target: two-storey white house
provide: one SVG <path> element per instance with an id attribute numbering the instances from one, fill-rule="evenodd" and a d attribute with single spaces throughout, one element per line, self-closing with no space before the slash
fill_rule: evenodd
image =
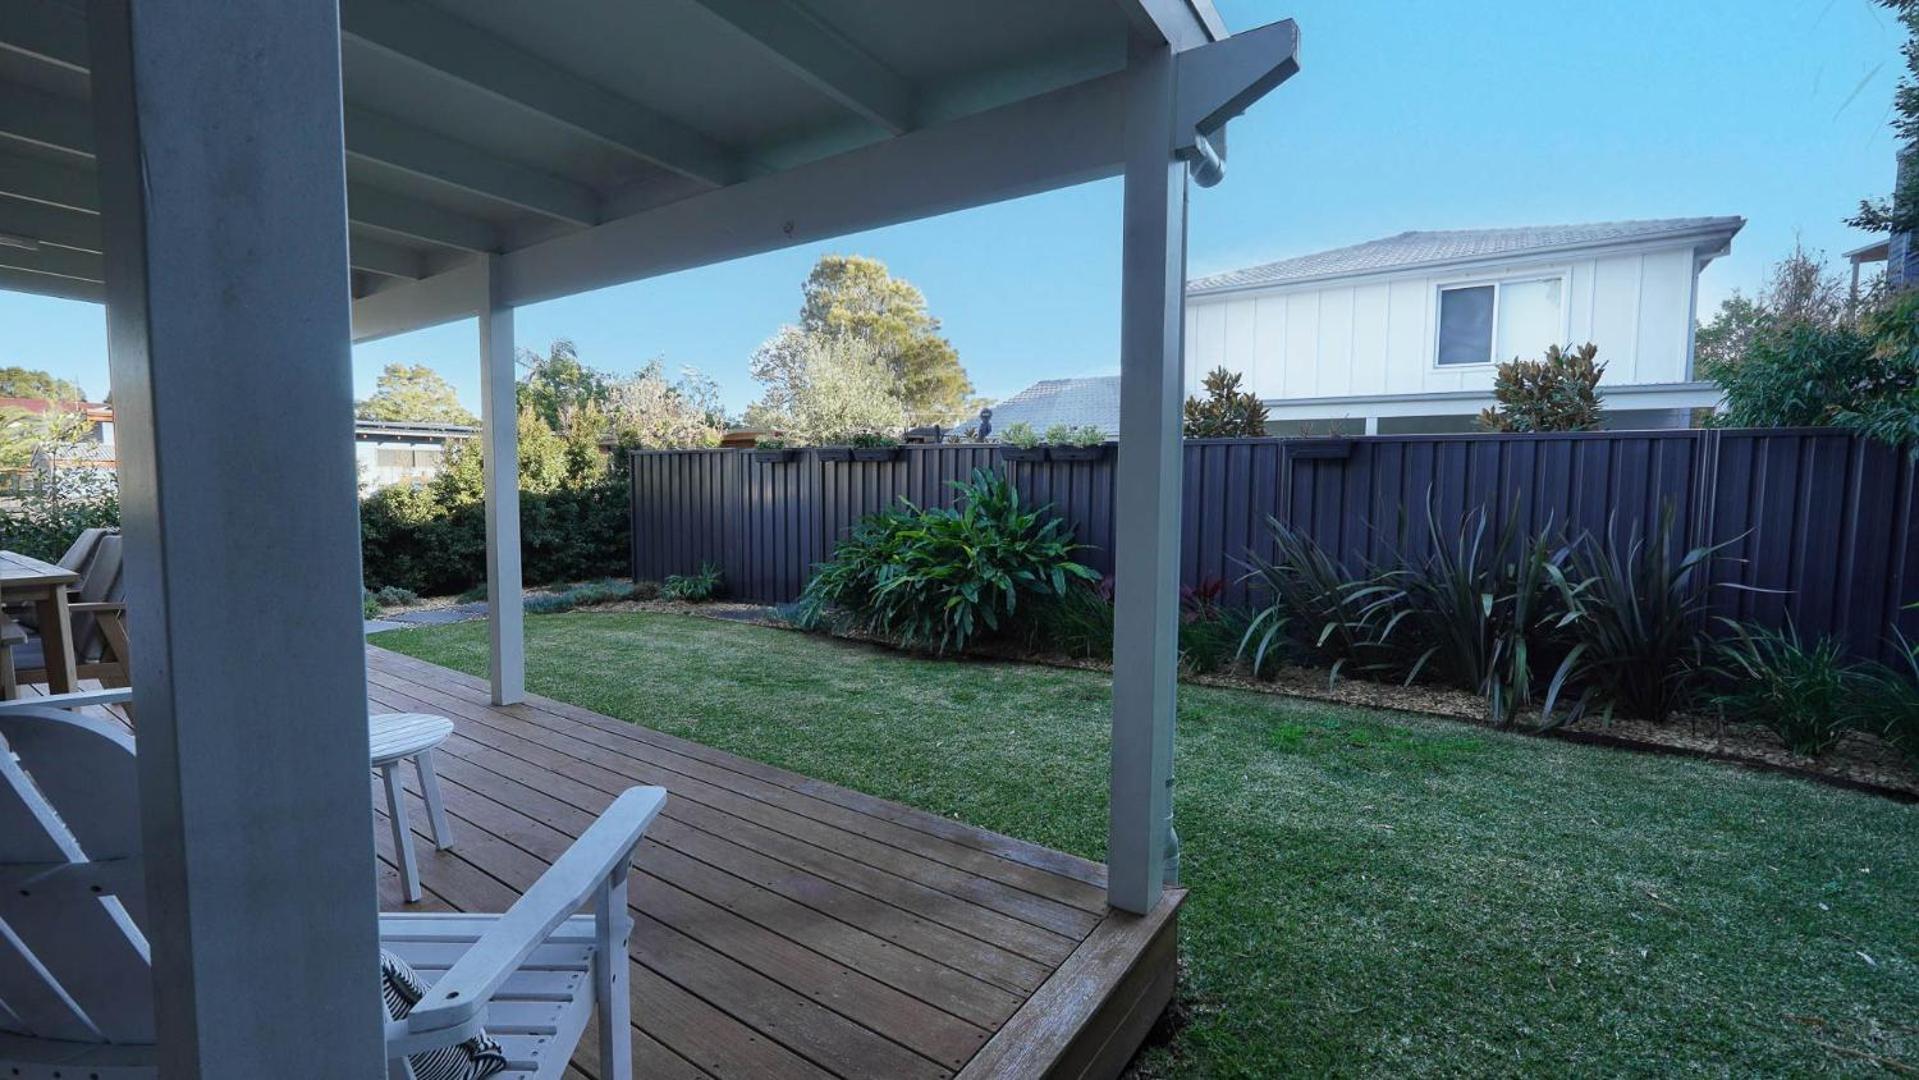
<path id="1" fill-rule="evenodd" d="M 1196 392 L 1205 373 L 1221 366 L 1245 375 L 1244 386 L 1267 402 L 1273 433 L 1424 433 L 1471 429 L 1475 415 L 1490 403 L 1495 363 L 1519 357 L 1538 358 L 1548 345 L 1596 344 L 1606 369 L 1601 385 L 1609 426 L 1625 428 L 1685 426 L 1692 410 L 1718 402 L 1717 388 L 1694 377 L 1693 346 L 1699 273 L 1727 250 L 1745 220 L 1739 217 L 1699 217 L 1559 226 L 1414 232 L 1196 279 L 1188 283 L 1185 328 L 1187 392 Z"/>

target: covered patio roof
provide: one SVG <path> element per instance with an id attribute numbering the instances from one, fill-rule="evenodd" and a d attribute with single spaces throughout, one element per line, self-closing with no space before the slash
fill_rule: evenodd
<path id="1" fill-rule="evenodd" d="M 1188 178 L 1209 186 L 1225 174 L 1225 124 L 1296 71 L 1297 30 L 1289 20 L 1228 37 L 1209 0 L 989 0 L 884 5 L 853 0 L 296 0 L 240 7 L 225 0 L 12 0 L 0 5 L 0 288 L 105 302 L 118 439 L 145 864 L 162 1075 L 257 1076 L 304 1057 L 315 1030 L 330 1033 L 342 1076 L 376 1072 L 381 1043 L 366 967 L 376 942 L 351 411 L 350 343 L 477 315 L 485 459 L 493 704 L 523 702 L 513 310 L 529 303 L 1114 175 L 1124 175 L 1117 595 L 1108 905 L 1118 913 L 1151 914 L 1178 873 L 1169 777 L 1176 677 L 1181 336 Z M 259 993 L 260 958 L 273 958 L 274 993 Z"/>

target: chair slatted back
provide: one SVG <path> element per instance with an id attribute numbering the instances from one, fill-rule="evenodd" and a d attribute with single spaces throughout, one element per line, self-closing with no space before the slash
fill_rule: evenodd
<path id="1" fill-rule="evenodd" d="M 119 602 L 124 600 L 123 541 L 118 534 L 101 537 L 83 576 L 77 585 L 75 599 L 85 602 Z M 75 652 L 78 663 L 97 663 L 103 658 L 106 648 L 105 638 L 99 627 L 99 618 L 91 612 L 74 612 L 72 619 L 72 631 Z"/>
<path id="2" fill-rule="evenodd" d="M 0 890 L 0 1030 L 43 1038 L 126 1044 L 151 1044 L 154 1034 L 150 957 L 143 925 L 136 770 L 133 739 L 115 725 L 57 708 L 19 708 L 0 715 Z"/>

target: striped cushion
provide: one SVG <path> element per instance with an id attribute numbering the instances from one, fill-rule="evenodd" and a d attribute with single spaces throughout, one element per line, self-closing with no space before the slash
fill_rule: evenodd
<path id="1" fill-rule="evenodd" d="M 483 1080 L 505 1069 L 506 1061 L 499 1044 L 482 1030 L 471 1038 L 459 1044 L 412 1055 L 407 1059 L 417 1080 Z M 381 974 L 383 998 L 390 1018 L 396 1020 L 404 1019 L 424 996 L 427 988 L 411 967 L 398 957 L 381 949 Z"/>

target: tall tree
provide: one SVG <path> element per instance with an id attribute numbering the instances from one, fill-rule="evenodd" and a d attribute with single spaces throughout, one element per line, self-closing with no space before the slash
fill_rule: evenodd
<path id="1" fill-rule="evenodd" d="M 375 393 L 357 405 L 356 414 L 359 418 L 380 421 L 476 425 L 479 421 L 460 404 L 455 389 L 440 375 L 428 366 L 393 363 L 385 366 L 377 381 Z"/>
<path id="2" fill-rule="evenodd" d="M 654 359 L 632 376 L 615 381 L 610 387 L 609 404 L 612 431 L 621 447 L 648 449 L 690 448 L 718 446 L 724 432 L 725 420 L 717 383 L 692 367 L 683 369 L 679 381 L 668 381 L 662 361 Z"/>
<path id="3" fill-rule="evenodd" d="M 844 336 L 867 342 L 895 374 L 899 395 L 914 422 L 940 422 L 954 420 L 966 411 L 973 388 L 951 343 L 940 334 L 940 321 L 929 313 L 924 293 L 910 282 L 892 276 L 883 262 L 863 256 L 825 255 L 818 261 L 804 284 L 799 330 L 806 335 Z"/>
<path id="4" fill-rule="evenodd" d="M 527 370 L 519 386 L 519 400 L 522 407 L 530 409 L 554 431 L 562 432 L 589 415 L 603 414 L 609 398 L 612 379 L 608 375 L 583 363 L 573 342 L 567 338 L 553 342 L 544 356 L 532 350 L 520 349 L 517 362 Z"/>
<path id="5" fill-rule="evenodd" d="M 0 369 L 0 397 L 24 398 L 37 400 L 64 401 L 84 400 L 84 393 L 76 383 L 54 376 L 47 371 L 11 366 Z"/>
<path id="6" fill-rule="evenodd" d="M 1889 197 L 1862 200 L 1858 212 L 1846 222 L 1853 227 L 1872 232 L 1898 233 L 1919 230 L 1919 159 L 1919 99 L 1919 0 L 1876 0 L 1880 5 L 1892 11 L 1908 35 L 1901 49 L 1906 71 L 1894 92 L 1892 126 L 1902 145 L 1894 193 Z"/>

